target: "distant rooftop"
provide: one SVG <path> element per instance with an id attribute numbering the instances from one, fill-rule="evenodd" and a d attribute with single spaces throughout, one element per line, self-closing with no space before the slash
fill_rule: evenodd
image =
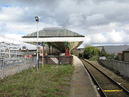
<path id="1" fill-rule="evenodd" d="M 84 36 L 72 31 L 68 30 L 64 28 L 56 27 L 51 27 L 49 28 L 44 28 L 44 29 L 39 31 L 39 36 L 40 38 L 45 37 L 84 37 Z M 33 38 L 37 37 L 37 32 L 32 32 L 34 33 L 31 33 L 25 36 L 22 37 L 24 38 Z"/>
<path id="2" fill-rule="evenodd" d="M 98 47 L 101 51 L 102 47 L 104 47 L 105 51 L 110 54 L 115 54 L 122 53 L 120 52 L 127 50 L 125 51 L 129 50 L 128 47 L 129 49 L 129 45 L 120 45 L 116 46 L 97 46 L 97 49 Z"/>

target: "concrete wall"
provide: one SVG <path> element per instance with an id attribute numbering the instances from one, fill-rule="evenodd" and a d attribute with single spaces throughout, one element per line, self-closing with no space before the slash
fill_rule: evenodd
<path id="1" fill-rule="evenodd" d="M 1 59 L 0 62 L 0 78 L 4 78 L 4 77 L 18 73 L 22 71 L 30 68 L 35 67 L 36 63 L 36 58 L 35 57 L 29 58 L 20 57 L 14 60 L 13 58 L 13 60 L 9 59 Z"/>
<path id="2" fill-rule="evenodd" d="M 121 73 L 119 74 L 125 77 L 128 77 L 129 79 L 129 62 L 126 62 L 114 60 L 99 60 L 99 63 L 110 69 L 111 69 L 116 72 L 119 73 Z"/>

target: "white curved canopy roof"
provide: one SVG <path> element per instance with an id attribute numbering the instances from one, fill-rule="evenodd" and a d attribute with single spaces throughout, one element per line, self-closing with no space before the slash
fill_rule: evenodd
<path id="1" fill-rule="evenodd" d="M 64 28 L 44 28 L 44 29 L 39 31 L 38 34 L 39 32 L 39 37 L 37 41 L 37 32 L 34 32 L 29 34 L 25 36 L 23 36 L 23 42 L 31 42 L 29 43 L 34 42 L 38 42 L 36 41 L 41 42 L 83 42 L 85 38 L 86 37 L 75 32 L 73 32 Z"/>

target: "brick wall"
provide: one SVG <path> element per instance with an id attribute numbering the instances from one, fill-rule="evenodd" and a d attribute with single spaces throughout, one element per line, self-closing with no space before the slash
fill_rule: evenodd
<path id="1" fill-rule="evenodd" d="M 128 61 L 129 63 L 129 51 L 124 51 L 123 54 L 123 61 Z"/>
<path id="2" fill-rule="evenodd" d="M 44 64 L 72 64 L 73 62 L 73 56 L 48 56 L 44 58 Z"/>

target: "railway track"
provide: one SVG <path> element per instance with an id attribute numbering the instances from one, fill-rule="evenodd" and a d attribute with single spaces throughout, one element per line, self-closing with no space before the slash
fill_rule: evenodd
<path id="1" fill-rule="evenodd" d="M 96 84 L 98 91 L 99 92 L 101 97 L 129 97 L 129 91 L 125 88 L 119 84 L 119 83 L 112 79 L 96 67 L 91 63 L 89 61 L 85 60 L 82 59 L 82 61 L 86 70 L 87 70 L 91 77 L 94 83 Z"/>

